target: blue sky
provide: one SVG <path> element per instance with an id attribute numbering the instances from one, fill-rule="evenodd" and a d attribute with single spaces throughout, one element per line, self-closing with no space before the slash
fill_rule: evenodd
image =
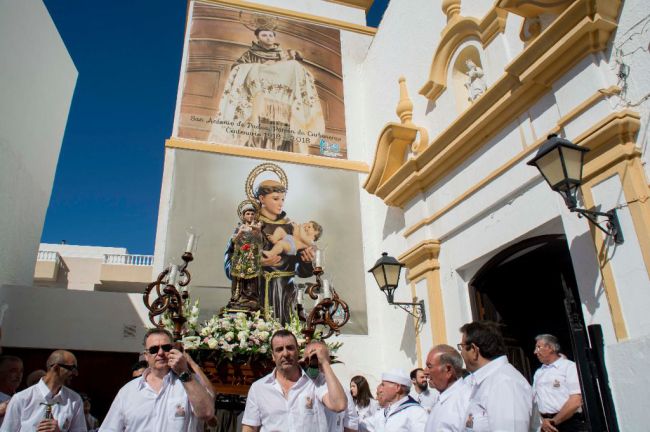
<path id="1" fill-rule="evenodd" d="M 43 0 L 74 62 L 79 74 L 62 146 L 41 242 L 102 246 L 126 247 L 130 253 L 153 254 L 164 153 L 164 141 L 171 135 L 180 67 L 187 1 L 183 0 L 116 0 L 108 1 L 80 0 Z M 389 0 L 376 0 L 369 13 L 368 24 L 376 26 Z"/>

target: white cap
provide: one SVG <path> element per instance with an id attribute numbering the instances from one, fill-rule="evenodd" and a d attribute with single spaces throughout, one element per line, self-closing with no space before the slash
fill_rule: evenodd
<path id="1" fill-rule="evenodd" d="M 410 389 L 412 382 L 409 375 L 402 369 L 392 369 L 389 371 L 383 373 L 381 377 L 383 381 L 387 381 L 399 384 L 407 387 Z"/>

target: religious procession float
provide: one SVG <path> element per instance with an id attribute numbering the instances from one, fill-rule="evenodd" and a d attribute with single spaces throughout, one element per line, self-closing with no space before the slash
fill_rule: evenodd
<path id="1" fill-rule="evenodd" d="M 340 332 L 341 327 L 348 322 L 350 315 L 347 303 L 340 298 L 331 283 L 324 277 L 323 250 L 318 248 L 317 242 L 324 229 L 316 222 L 292 223 L 281 207 L 289 185 L 286 174 L 277 164 L 265 163 L 253 168 L 245 182 L 245 198 L 238 206 L 237 213 L 239 220 L 225 248 L 224 271 L 231 283 L 231 299 L 220 312 L 203 322 L 199 322 L 200 309 L 198 300 L 191 302 L 189 288 L 192 279 L 188 267 L 194 259 L 196 235 L 190 234 L 181 264 L 169 264 L 145 290 L 144 302 L 149 311 L 149 319 L 154 326 L 171 330 L 176 342 L 186 350 L 203 370 L 222 400 L 246 395 L 252 383 L 272 370 L 270 338 L 274 331 L 284 328 L 293 331 L 302 350 L 312 339 L 325 340 Z M 262 173 L 271 173 L 276 179 L 257 180 Z M 331 352 L 339 348 L 341 343 L 328 343 Z"/>

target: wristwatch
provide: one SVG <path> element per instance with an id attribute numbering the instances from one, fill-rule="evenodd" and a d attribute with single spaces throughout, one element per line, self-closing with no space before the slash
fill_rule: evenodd
<path id="1" fill-rule="evenodd" d="M 192 380 L 192 374 L 188 371 L 184 371 L 178 375 L 179 380 L 184 383 L 188 382 Z"/>

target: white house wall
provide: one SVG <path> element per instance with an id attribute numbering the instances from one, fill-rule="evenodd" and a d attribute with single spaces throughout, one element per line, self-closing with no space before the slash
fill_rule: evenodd
<path id="1" fill-rule="evenodd" d="M 46 211 L 49 203 L 56 166 L 77 76 L 77 71 L 42 1 L 38 0 L 0 1 L 0 132 L 0 284 L 31 284 Z"/>

